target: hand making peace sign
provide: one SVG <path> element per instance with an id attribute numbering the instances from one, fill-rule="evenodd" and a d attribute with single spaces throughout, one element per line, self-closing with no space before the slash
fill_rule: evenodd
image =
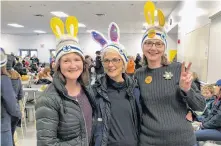
<path id="1" fill-rule="evenodd" d="M 185 62 L 182 63 L 181 72 L 179 85 L 182 90 L 186 92 L 190 90 L 192 82 L 192 72 L 191 74 L 190 70 L 192 63 L 189 63 L 186 69 L 185 64 Z"/>

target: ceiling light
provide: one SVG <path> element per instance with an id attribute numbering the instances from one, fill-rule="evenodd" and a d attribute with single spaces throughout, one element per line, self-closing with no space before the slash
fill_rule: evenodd
<path id="1" fill-rule="evenodd" d="M 34 30 L 35 33 L 47 33 L 45 31 L 39 30 Z"/>
<path id="2" fill-rule="evenodd" d="M 92 30 L 88 30 L 85 32 L 90 33 L 92 32 Z"/>
<path id="3" fill-rule="evenodd" d="M 58 17 L 68 17 L 68 14 L 65 13 L 60 11 L 54 11 L 50 12 L 50 13 Z"/>
<path id="4" fill-rule="evenodd" d="M 12 24 L 7 24 L 10 26 L 20 28 L 24 27 L 25 26 L 14 23 L 10 23 Z"/>
<path id="5" fill-rule="evenodd" d="M 78 23 L 78 27 L 84 27 L 85 29 L 86 25 L 82 23 Z"/>

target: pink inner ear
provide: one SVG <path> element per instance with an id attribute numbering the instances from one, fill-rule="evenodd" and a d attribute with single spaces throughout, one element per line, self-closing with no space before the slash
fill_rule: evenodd
<path id="1" fill-rule="evenodd" d="M 112 25 L 110 29 L 110 37 L 112 41 L 117 42 L 118 42 L 118 36 L 119 38 L 118 34 L 119 36 L 117 28 L 115 25 Z"/>

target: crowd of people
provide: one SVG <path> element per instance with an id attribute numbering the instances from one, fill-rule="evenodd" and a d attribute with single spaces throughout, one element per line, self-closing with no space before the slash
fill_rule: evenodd
<path id="1" fill-rule="evenodd" d="M 221 141 L 221 80 L 218 80 L 214 85 L 202 86 L 196 76 L 191 73 L 191 63 L 187 63 L 169 62 L 165 54 L 167 47 L 167 39 L 163 28 L 165 23 L 163 13 L 160 13 L 161 17 L 159 25 L 153 24 L 147 18 L 147 22 L 150 26 L 144 34 L 141 42 L 143 57 L 138 53 L 134 60 L 134 56 L 127 56 L 126 50 L 120 42 L 120 30 L 116 23 L 110 23 L 108 31 L 109 40 L 102 34 L 96 30 L 91 32 L 92 39 L 101 45 L 101 51 L 96 51 L 96 55 L 95 62 L 89 55 L 85 55 L 80 45 L 77 40 L 77 32 L 78 27 L 69 27 L 68 25 L 75 25 L 78 23 L 76 18 L 72 16 L 68 17 L 66 21 L 74 23 L 66 25 L 69 34 L 62 34 L 60 30 L 62 25 L 57 25 L 58 18 L 52 18 L 51 23 L 52 31 L 59 40 L 56 46 L 56 58 L 52 59 L 48 67 L 45 63 L 41 64 L 39 59 L 35 56 L 31 57 L 25 57 L 21 62 L 13 54 L 9 55 L 5 54 L 4 49 L 1 48 L 1 109 L 2 113 L 1 120 L 1 145 L 6 146 L 10 146 L 14 145 L 13 136 L 21 118 L 21 113 L 19 108 L 18 101 L 22 99 L 23 95 L 21 80 L 21 76 L 30 73 L 35 73 L 34 84 L 48 84 L 47 89 L 37 98 L 36 111 L 37 146 L 64 146 L 68 145 L 77 146 L 186 146 L 196 146 L 200 144 L 196 141 L 205 141 L 210 140 L 217 141 Z M 148 12 L 150 7 L 155 7 L 152 2 L 147 2 L 145 6 L 145 11 Z M 193 122 L 198 127 L 194 130 Z M 58 26 L 54 30 L 53 26 Z M 59 23 L 63 23 L 60 19 Z M 94 84 L 91 80 L 95 80 Z"/>

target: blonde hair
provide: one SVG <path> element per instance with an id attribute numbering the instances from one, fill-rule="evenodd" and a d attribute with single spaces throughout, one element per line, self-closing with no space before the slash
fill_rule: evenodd
<path id="1" fill-rule="evenodd" d="M 198 78 L 198 76 L 196 72 L 195 72 L 192 73 L 193 79 L 194 80 Z"/>
<path id="2" fill-rule="evenodd" d="M 48 67 L 45 67 L 43 71 L 38 74 L 39 79 L 41 79 L 45 77 L 48 77 L 48 74 L 46 74 L 52 70 Z"/>
<path id="3" fill-rule="evenodd" d="M 21 77 L 19 73 L 17 71 L 13 70 L 8 70 L 8 72 L 10 76 L 11 79 L 21 79 Z"/>
<path id="4" fill-rule="evenodd" d="M 210 92 L 212 95 L 214 92 L 214 85 L 212 84 L 210 85 L 206 85 L 202 87 L 202 94 L 204 94 L 206 90 Z"/>
<path id="5" fill-rule="evenodd" d="M 5 75 L 9 77 L 10 77 L 10 75 L 7 71 L 6 66 L 2 66 L 1 69 L 1 75 Z"/>
<path id="6" fill-rule="evenodd" d="M 80 54 L 76 52 L 73 52 L 76 54 L 80 56 L 82 60 L 83 64 L 83 71 L 78 79 L 77 79 L 80 84 L 84 86 L 90 85 L 89 84 L 89 72 L 87 68 L 86 70 L 86 62 L 85 62 Z M 66 79 L 64 75 L 62 73 L 60 67 L 60 61 L 62 57 L 58 60 L 58 61 L 55 67 L 55 73 L 57 73 L 60 80 L 65 84 L 66 84 Z"/>

